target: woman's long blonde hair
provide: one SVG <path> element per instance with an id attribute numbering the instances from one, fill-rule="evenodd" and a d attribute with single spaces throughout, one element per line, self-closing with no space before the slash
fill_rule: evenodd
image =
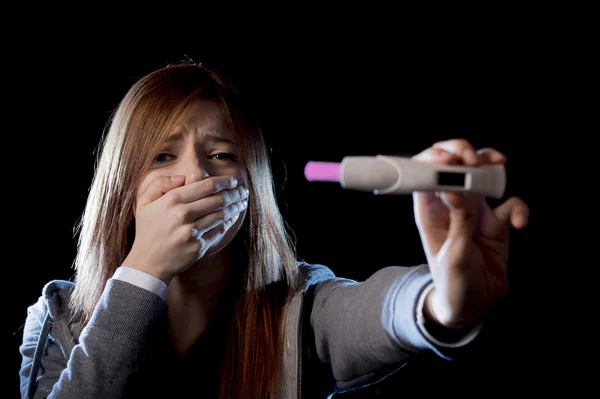
<path id="1" fill-rule="evenodd" d="M 71 305 L 75 315 L 87 323 L 109 279 L 128 254 L 134 239 L 133 212 L 136 188 L 151 164 L 153 158 L 179 118 L 190 104 L 199 99 L 217 100 L 237 137 L 248 172 L 250 197 L 246 221 L 234 241 L 241 244 L 244 253 L 236 255 L 244 262 L 233 316 L 229 322 L 226 352 L 221 367 L 220 398 L 269 398 L 275 394 L 282 351 L 280 339 L 282 311 L 287 297 L 293 293 L 298 277 L 295 250 L 277 203 L 267 149 L 259 126 L 243 106 L 236 91 L 217 74 L 198 64 L 188 62 L 168 66 L 148 74 L 134 84 L 120 103 L 100 144 L 102 149 L 95 164 L 95 173 L 84 212 L 75 232 L 79 234 L 78 249 L 74 264 L 76 273 Z"/>

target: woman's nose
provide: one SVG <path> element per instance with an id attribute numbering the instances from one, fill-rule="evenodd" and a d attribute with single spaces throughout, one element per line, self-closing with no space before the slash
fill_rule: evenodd
<path id="1" fill-rule="evenodd" d="M 190 184 L 204 179 L 209 176 L 208 172 L 201 166 L 199 161 L 197 159 L 185 166 L 184 174 L 186 178 L 185 180 L 185 184 Z"/>

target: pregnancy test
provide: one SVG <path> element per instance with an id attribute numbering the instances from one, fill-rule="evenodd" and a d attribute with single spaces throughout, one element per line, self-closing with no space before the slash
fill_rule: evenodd
<path id="1" fill-rule="evenodd" d="M 340 184 L 342 188 L 347 189 L 371 192 L 375 194 L 409 194 L 415 192 L 459 192 L 477 194 L 492 198 L 502 198 L 506 187 L 506 172 L 503 164 L 473 166 L 432 164 L 403 157 L 380 155 L 374 156 L 345 156 L 341 162 L 325 162 L 311 161 L 306 164 L 304 172 L 307 181 L 316 181 L 335 182 Z"/>

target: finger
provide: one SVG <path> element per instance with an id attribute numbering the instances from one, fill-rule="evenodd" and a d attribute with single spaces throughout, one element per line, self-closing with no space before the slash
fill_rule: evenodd
<path id="1" fill-rule="evenodd" d="M 236 187 L 238 183 L 237 179 L 233 176 L 212 176 L 184 186 L 170 192 L 169 195 L 174 198 L 174 202 L 179 203 L 189 203 L 219 192 Z"/>
<path id="2" fill-rule="evenodd" d="M 431 147 L 440 149 L 456 155 L 463 164 L 473 166 L 478 165 L 479 161 L 475 149 L 467 140 L 461 139 L 452 139 L 454 140 L 441 141 L 436 143 Z"/>
<path id="3" fill-rule="evenodd" d="M 206 215 L 200 218 L 193 223 L 195 228 L 198 232 L 203 233 L 216 227 L 220 225 L 226 221 L 238 215 L 247 208 L 248 201 L 245 198 L 244 200 L 231 204 L 224 208 Z"/>
<path id="4" fill-rule="evenodd" d="M 239 213 L 231 218 L 223 221 L 223 223 L 201 234 L 202 239 L 203 243 L 202 256 L 216 242 L 232 227 L 239 218 Z"/>
<path id="5" fill-rule="evenodd" d="M 529 219 L 529 208 L 519 197 L 511 197 L 495 209 L 494 210 L 494 214 L 503 225 L 511 225 L 517 229 L 521 229 L 527 226 Z"/>
<path id="6" fill-rule="evenodd" d="M 444 150 L 440 148 L 435 148 L 431 147 L 426 149 L 420 153 L 413 156 L 412 159 L 418 161 L 436 164 L 453 164 L 458 161 L 458 157 L 454 154 L 450 152 Z"/>
<path id="7" fill-rule="evenodd" d="M 473 207 L 467 205 L 468 198 L 467 194 L 455 192 L 442 192 L 440 198 L 449 210 L 449 216 L 450 220 L 448 234 L 452 237 L 456 237 L 464 235 L 470 236 L 475 226 L 476 219 L 473 211 Z"/>
<path id="8" fill-rule="evenodd" d="M 492 148 L 484 148 L 477 151 L 477 155 L 479 159 L 479 164 L 503 164 L 507 161 L 505 155 L 498 151 Z"/>
<path id="9" fill-rule="evenodd" d="M 232 189 L 223 190 L 219 192 L 200 199 L 191 203 L 182 205 L 178 211 L 181 212 L 178 219 L 183 223 L 193 222 L 206 215 L 225 208 L 230 210 L 233 205 L 233 207 L 238 206 L 240 202 L 248 198 L 249 192 L 244 186 L 239 186 Z"/>
<path id="10" fill-rule="evenodd" d="M 161 197 L 168 192 L 177 187 L 182 185 L 185 180 L 185 176 L 179 175 L 174 176 L 157 176 L 140 196 L 137 202 L 138 206 L 144 206 L 156 200 Z"/>

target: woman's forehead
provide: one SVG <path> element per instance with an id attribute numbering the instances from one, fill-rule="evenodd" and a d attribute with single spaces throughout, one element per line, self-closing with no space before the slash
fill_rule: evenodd
<path id="1" fill-rule="evenodd" d="M 182 115 L 177 124 L 180 125 L 209 125 L 217 127 L 222 124 L 227 124 L 225 116 L 222 111 L 219 103 L 214 100 L 197 100 L 190 104 Z"/>
<path id="2" fill-rule="evenodd" d="M 204 135 L 208 135 L 220 137 L 227 139 L 233 140 L 235 136 L 230 127 L 227 118 L 218 102 L 213 100 L 198 100 L 191 104 L 176 123 L 173 135 L 191 133 L 199 133 Z"/>

